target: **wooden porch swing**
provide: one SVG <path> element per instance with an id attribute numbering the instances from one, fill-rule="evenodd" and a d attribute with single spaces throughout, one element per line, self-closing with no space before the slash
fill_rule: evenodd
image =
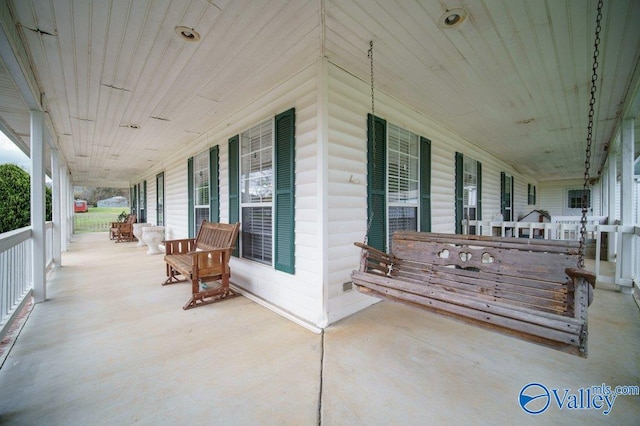
<path id="1" fill-rule="evenodd" d="M 584 257 L 590 160 L 597 72 L 596 74 L 600 26 L 602 15 L 602 0 L 598 6 L 585 167 L 580 241 L 556 241 L 404 231 L 396 231 L 392 238 L 392 253 L 384 253 L 364 243 L 355 243 L 362 251 L 360 269 L 352 272 L 352 281 L 361 293 L 413 305 L 573 354 L 586 357 L 588 336 L 587 309 L 592 302 L 596 279 L 595 275 L 584 270 Z M 371 64 L 372 115 L 375 116 L 373 74 L 373 41 L 368 52 Z"/>

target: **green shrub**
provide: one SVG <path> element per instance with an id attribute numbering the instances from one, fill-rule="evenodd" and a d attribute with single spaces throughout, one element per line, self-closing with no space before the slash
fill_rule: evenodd
<path id="1" fill-rule="evenodd" d="M 18 166 L 13 164 L 4 164 L 0 166 L 0 233 L 3 233 L 30 225 L 30 175 L 24 170 Z M 46 220 L 50 221 L 52 217 L 52 195 L 50 187 L 46 187 Z"/>

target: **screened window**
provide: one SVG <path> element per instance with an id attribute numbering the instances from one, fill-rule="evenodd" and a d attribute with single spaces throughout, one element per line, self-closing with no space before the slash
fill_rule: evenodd
<path id="1" fill-rule="evenodd" d="M 268 120 L 253 127 L 240 135 L 240 179 L 242 227 L 242 257 L 270 265 L 272 264 L 273 241 L 273 190 L 274 186 L 273 147 L 273 125 L 272 120 Z"/>
<path id="2" fill-rule="evenodd" d="M 161 173 L 156 176 L 156 223 L 159 227 L 164 225 L 164 173 Z"/>
<path id="3" fill-rule="evenodd" d="M 197 235 L 203 220 L 209 220 L 209 193 L 210 195 L 209 188 L 209 151 L 207 150 L 193 157 L 193 195 L 194 205 L 195 235 Z"/>
<path id="4" fill-rule="evenodd" d="M 419 182 L 419 136 L 389 123 L 388 128 L 387 157 L 388 163 L 387 185 L 388 227 L 388 247 L 391 247 L 393 232 L 400 230 L 418 230 Z"/>
<path id="5" fill-rule="evenodd" d="M 464 157 L 463 188 L 463 219 L 468 220 L 477 220 L 477 208 L 478 188 L 477 161 L 468 157 Z M 470 233 L 475 233 L 475 226 L 473 232 L 470 226 Z"/>
<path id="6" fill-rule="evenodd" d="M 537 190 L 535 185 L 529 184 L 528 185 L 528 204 L 531 205 L 535 205 L 537 202 L 537 193 L 536 195 Z"/>
<path id="7" fill-rule="evenodd" d="M 513 208 L 513 177 L 502 172 L 502 212 L 504 221 L 514 221 Z"/>
<path id="8" fill-rule="evenodd" d="M 568 190 L 568 208 L 577 209 L 582 209 L 583 201 L 583 197 L 586 195 L 586 207 L 589 208 L 591 207 L 590 190 L 586 190 L 586 194 L 585 195 L 585 190 Z"/>

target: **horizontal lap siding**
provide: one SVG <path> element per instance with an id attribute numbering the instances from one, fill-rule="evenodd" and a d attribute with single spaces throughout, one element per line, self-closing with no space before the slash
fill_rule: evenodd
<path id="1" fill-rule="evenodd" d="M 228 139 L 259 123 L 291 108 L 295 108 L 296 141 L 295 162 L 295 275 L 276 271 L 273 267 L 243 259 L 231 258 L 231 281 L 269 304 L 288 312 L 308 323 L 316 325 L 321 322 L 322 290 L 322 257 L 320 216 L 317 193 L 318 180 L 317 161 L 317 66 L 309 66 L 255 99 L 252 104 L 244 106 L 223 119 L 217 118 L 217 124 L 187 146 L 177 147 L 171 161 L 162 169 L 154 170 L 144 177 L 155 186 L 155 174 L 165 170 L 165 216 L 168 238 L 185 238 L 188 234 L 187 163 L 188 158 L 204 151 L 215 145 L 219 145 L 219 174 L 220 222 L 229 223 L 229 160 Z M 155 216 L 155 188 L 153 198 L 153 210 Z"/>
<path id="2" fill-rule="evenodd" d="M 359 267 L 359 250 L 352 244 L 356 241 L 363 241 L 367 227 L 367 167 L 366 162 L 367 114 L 371 112 L 370 85 L 330 63 L 329 70 L 329 134 L 328 195 L 329 321 L 333 322 L 361 309 L 376 300 L 352 291 L 343 292 L 343 283 L 350 281 L 351 271 Z M 500 213 L 500 171 L 514 176 L 516 193 L 514 199 L 516 215 L 527 213 L 527 183 L 538 184 L 534 179 L 517 173 L 514 169 L 471 143 L 460 138 L 413 110 L 386 95 L 376 88 L 375 114 L 389 122 L 431 140 L 431 196 L 432 232 L 454 233 L 454 203 L 455 151 L 482 162 L 483 171 L 483 219 L 488 220 Z"/>
<path id="3" fill-rule="evenodd" d="M 183 158 L 166 167 L 165 172 L 165 233 L 167 239 L 175 239 L 188 237 L 188 198 L 187 175 L 187 158 Z"/>
<path id="4" fill-rule="evenodd" d="M 220 172 L 220 221 L 227 222 L 229 218 L 229 162 L 228 139 L 267 119 L 273 119 L 277 114 L 295 107 L 295 181 L 295 275 L 276 271 L 273 267 L 236 257 L 231 260 L 232 282 L 270 304 L 286 311 L 312 324 L 317 324 L 321 316 L 322 286 L 322 249 L 320 245 L 322 228 L 318 214 L 317 181 L 317 128 L 316 109 L 317 89 L 316 66 L 311 66 L 293 76 L 226 119 L 220 125 L 210 129 L 200 143 L 200 148 L 196 153 L 218 144 L 220 148 L 219 156 Z M 186 188 L 186 157 L 184 163 L 185 173 L 182 179 Z M 184 216 L 186 221 L 186 199 Z"/>

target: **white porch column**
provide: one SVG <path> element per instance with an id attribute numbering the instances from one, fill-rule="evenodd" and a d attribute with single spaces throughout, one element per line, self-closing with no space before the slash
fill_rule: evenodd
<path id="1" fill-rule="evenodd" d="M 52 237 L 53 241 L 52 248 L 52 252 L 54 267 L 57 268 L 61 265 L 61 233 L 62 227 L 61 202 L 62 200 L 60 176 L 60 166 L 58 150 L 52 147 L 51 152 L 52 198 L 52 218 L 53 222 Z"/>
<path id="2" fill-rule="evenodd" d="M 633 211 L 634 189 L 634 118 L 622 120 L 621 133 L 621 190 L 621 225 L 634 225 Z M 621 262 L 620 267 L 622 281 L 619 284 L 620 290 L 626 293 L 630 293 L 632 289 L 633 269 L 633 236 L 629 234 L 624 234 L 622 240 L 622 249 L 618 256 L 618 261 Z"/>
<path id="3" fill-rule="evenodd" d="M 607 173 L 608 175 L 608 194 L 607 192 L 608 200 L 608 212 L 609 224 L 613 226 L 616 216 L 616 193 L 617 171 L 617 151 L 609 152 Z M 616 234 L 613 232 L 608 233 L 607 256 L 607 260 L 611 262 L 615 261 L 616 247 Z"/>
<path id="4" fill-rule="evenodd" d="M 46 216 L 45 205 L 45 173 L 44 154 L 45 150 L 44 135 L 44 112 L 32 110 L 30 115 L 31 119 L 31 210 L 30 214 L 31 218 L 32 236 L 32 264 L 33 292 L 35 303 L 39 303 L 46 300 L 46 241 L 45 222 Z"/>

